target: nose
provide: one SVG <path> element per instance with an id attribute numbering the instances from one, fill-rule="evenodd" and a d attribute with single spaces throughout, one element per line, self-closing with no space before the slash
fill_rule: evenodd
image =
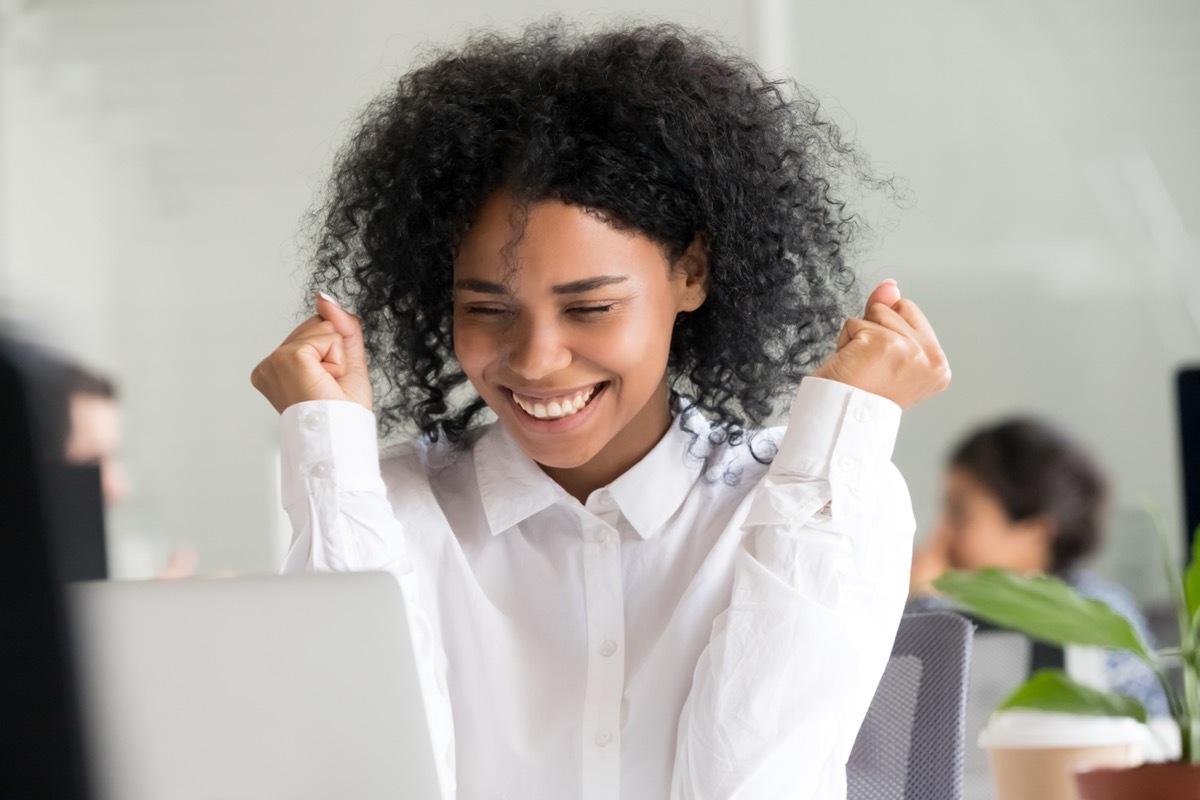
<path id="1" fill-rule="evenodd" d="M 569 366 L 572 360 L 571 351 L 559 326 L 551 320 L 539 321 L 528 316 L 513 323 L 508 333 L 507 363 L 510 370 L 525 380 L 536 381 L 547 377 Z"/>

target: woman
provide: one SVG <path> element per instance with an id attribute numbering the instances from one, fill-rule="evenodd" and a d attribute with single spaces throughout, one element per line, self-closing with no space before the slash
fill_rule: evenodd
<path id="1" fill-rule="evenodd" d="M 844 252 L 855 225 L 832 187 L 862 167 L 805 96 L 788 97 L 753 65 L 699 37 L 666 25 L 577 36 L 559 26 L 537 27 L 514 39 L 485 34 L 415 70 L 372 106 L 336 168 L 315 270 L 316 312 L 254 371 L 254 384 L 282 414 L 284 500 L 295 531 L 287 569 L 389 569 L 407 598 L 446 795 L 482 799 L 835 798 L 845 794 L 845 762 L 888 656 L 905 597 L 913 522 L 907 492 L 890 459 L 901 410 L 941 391 L 950 379 L 944 355 L 924 314 L 889 281 L 874 289 L 862 319 L 845 319 L 859 305 Z M 420 439 L 377 454 L 375 417 L 416 428 Z M 788 431 L 757 430 L 794 398 Z"/>
<path id="2" fill-rule="evenodd" d="M 1043 573 L 1060 577 L 1085 595 L 1102 601 L 1129 620 L 1145 641 L 1150 642 L 1150 631 L 1126 590 L 1082 568 L 1083 563 L 1101 544 L 1107 488 L 1102 470 L 1084 449 L 1056 427 L 1034 418 L 1007 419 L 972 433 L 952 451 L 945 480 L 941 518 L 933 537 L 914 555 L 911 584 L 916 597 L 909 608 L 941 607 L 941 601 L 931 594 L 930 582 L 949 569 L 969 570 L 999 566 L 1019 573 Z M 1110 689 L 1140 700 L 1153 716 L 1167 714 L 1166 701 L 1153 674 L 1140 660 L 1128 653 L 1113 651 L 1105 656 L 1106 681 Z"/>

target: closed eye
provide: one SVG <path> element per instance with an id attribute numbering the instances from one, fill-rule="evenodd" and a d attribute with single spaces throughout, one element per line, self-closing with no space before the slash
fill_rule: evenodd
<path id="1" fill-rule="evenodd" d="M 507 309 L 494 306 L 468 306 L 465 311 L 469 314 L 483 316 L 498 316 L 508 313 Z"/>
<path id="2" fill-rule="evenodd" d="M 569 309 L 570 313 L 582 315 L 596 315 L 606 313 L 613 309 L 614 304 L 609 304 L 605 305 L 587 306 L 576 307 Z"/>

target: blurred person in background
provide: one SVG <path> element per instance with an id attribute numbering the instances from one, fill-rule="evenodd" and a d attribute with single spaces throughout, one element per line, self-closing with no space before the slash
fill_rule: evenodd
<path id="1" fill-rule="evenodd" d="M 970 570 L 997 566 L 1025 574 L 1040 573 L 1059 577 L 1085 596 L 1101 601 L 1126 618 L 1147 644 L 1153 644 L 1147 624 L 1128 591 L 1084 568 L 1082 563 L 1101 546 L 1108 489 L 1104 472 L 1085 449 L 1064 432 L 1046 421 L 1030 418 L 1010 418 L 972 432 L 951 452 L 944 484 L 941 515 L 934 534 L 914 553 L 909 610 L 932 610 L 946 605 L 929 584 L 949 569 Z M 1166 698 L 1149 668 L 1129 652 L 1108 651 L 1104 659 L 1105 680 L 1109 689 L 1140 700 L 1152 716 L 1167 715 Z"/>
<path id="2" fill-rule="evenodd" d="M 61 368 L 63 385 L 67 401 L 66 439 L 62 449 L 67 463 L 97 466 L 100 471 L 102 492 L 106 507 L 114 507 L 127 497 L 131 487 L 128 475 L 120 458 L 121 435 L 121 417 L 115 391 L 111 381 L 76 364 L 63 364 Z"/>
<path id="3" fill-rule="evenodd" d="M 112 509 L 128 498 L 133 486 L 121 458 L 123 432 L 117 390 L 110 379 L 80 364 L 68 356 L 36 343 L 0 317 L 0 349 L 16 363 L 40 378 L 32 388 L 29 401 L 37 413 L 35 419 L 39 428 L 33 436 L 46 462 L 82 467 L 94 467 L 99 471 L 100 494 L 106 509 Z M 198 558 L 197 550 L 189 541 L 173 545 L 164 562 L 159 553 L 138 577 L 180 578 L 195 574 Z"/>
<path id="4" fill-rule="evenodd" d="M 120 408 L 113 383 L 107 378 L 74 363 L 65 362 L 60 365 L 60 378 L 66 401 L 66 434 L 62 452 L 68 464 L 95 466 L 100 470 L 101 489 L 105 507 L 111 509 L 126 499 L 130 493 L 132 485 L 121 457 L 122 428 Z M 155 576 L 164 579 L 186 577 L 195 574 L 198 558 L 196 548 L 188 541 L 173 546 L 162 569 Z"/>

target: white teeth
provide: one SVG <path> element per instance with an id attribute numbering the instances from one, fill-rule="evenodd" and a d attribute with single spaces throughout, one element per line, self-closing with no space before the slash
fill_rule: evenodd
<path id="1" fill-rule="evenodd" d="M 594 386 L 571 397 L 562 397 L 546 402 L 539 402 L 522 399 L 514 393 L 513 397 L 517 404 L 530 415 L 540 419 L 556 419 L 575 414 L 584 408 L 595 393 L 596 387 Z"/>

